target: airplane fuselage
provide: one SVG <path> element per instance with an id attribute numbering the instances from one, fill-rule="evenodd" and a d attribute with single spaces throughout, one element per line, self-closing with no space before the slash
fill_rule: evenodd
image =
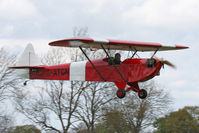
<path id="1" fill-rule="evenodd" d="M 31 79 L 35 79 L 56 80 L 61 80 L 82 81 L 104 81 L 96 71 L 89 61 L 79 61 L 81 62 L 76 62 L 59 65 L 49 66 L 44 66 L 44 68 L 39 68 L 41 69 L 35 68 L 30 68 L 29 73 L 29 78 Z M 120 65 L 116 65 L 117 68 L 127 82 L 135 82 L 144 81 L 150 79 L 159 74 L 159 70 L 161 69 L 162 65 L 159 61 L 155 61 L 157 62 L 151 67 L 147 66 L 147 59 L 139 59 L 135 58 L 137 59 L 127 59 L 123 61 Z M 108 63 L 108 59 L 106 57 L 105 59 L 93 60 L 92 61 L 96 68 L 102 76 L 107 82 L 124 82 L 120 75 L 117 71 L 113 65 L 109 65 Z"/>

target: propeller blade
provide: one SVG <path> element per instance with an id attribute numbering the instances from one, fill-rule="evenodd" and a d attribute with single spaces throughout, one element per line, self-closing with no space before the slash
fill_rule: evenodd
<path id="1" fill-rule="evenodd" d="M 163 64 L 165 64 L 171 67 L 176 69 L 176 66 L 172 63 L 167 60 L 165 60 L 164 59 Z"/>
<path id="2" fill-rule="evenodd" d="M 155 56 L 154 57 L 154 58 L 162 63 L 167 65 L 171 67 L 176 69 L 176 66 L 174 64 L 167 60 L 162 59 L 164 58 L 159 58 Z"/>
<path id="3" fill-rule="evenodd" d="M 164 58 L 159 58 L 156 56 L 154 56 L 155 59 L 161 62 L 165 61 L 162 59 Z"/>

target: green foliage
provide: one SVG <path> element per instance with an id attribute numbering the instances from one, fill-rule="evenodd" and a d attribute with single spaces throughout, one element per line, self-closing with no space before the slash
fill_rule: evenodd
<path id="1" fill-rule="evenodd" d="M 199 107 L 184 107 L 184 108 L 174 112 L 172 112 L 164 117 L 157 119 L 155 123 L 154 122 L 154 127 L 158 129 L 153 133 L 198 133 L 199 131 L 199 123 L 198 119 Z"/>
<path id="2" fill-rule="evenodd" d="M 97 125 L 95 129 L 95 133 L 115 133 L 115 132 L 119 133 L 123 133 L 128 132 L 127 125 L 127 124 L 123 116 L 123 113 L 119 111 L 115 110 L 107 112 L 106 113 L 102 123 Z"/>
<path id="3" fill-rule="evenodd" d="M 17 126 L 13 128 L 11 128 L 6 132 L 9 133 L 40 133 L 42 132 L 33 125 L 25 125 L 23 126 Z"/>

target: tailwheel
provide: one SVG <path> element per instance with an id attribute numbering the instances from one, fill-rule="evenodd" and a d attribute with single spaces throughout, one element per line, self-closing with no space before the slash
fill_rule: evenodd
<path id="1" fill-rule="evenodd" d="M 142 92 L 138 93 L 139 98 L 144 99 L 147 97 L 147 91 L 143 89 L 139 90 Z"/>
<path id="2" fill-rule="evenodd" d="M 124 89 L 118 89 L 116 94 L 118 98 L 120 98 L 121 99 L 125 97 L 126 93 Z"/>

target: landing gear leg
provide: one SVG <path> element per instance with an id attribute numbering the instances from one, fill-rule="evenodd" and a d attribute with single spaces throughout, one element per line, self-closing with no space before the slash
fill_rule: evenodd
<path id="1" fill-rule="evenodd" d="M 128 83 L 129 86 L 130 84 L 130 88 L 127 89 L 127 91 L 133 90 L 133 91 L 137 92 L 140 99 L 145 99 L 147 96 L 147 91 L 143 89 L 140 89 L 138 85 L 138 83 Z"/>

